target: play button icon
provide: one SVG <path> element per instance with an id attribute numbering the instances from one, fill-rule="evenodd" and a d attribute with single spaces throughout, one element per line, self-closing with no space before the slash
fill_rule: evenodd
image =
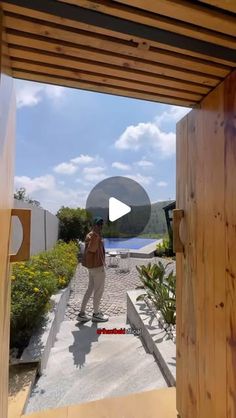
<path id="1" fill-rule="evenodd" d="M 142 186 L 134 180 L 126 177 L 116 176 L 103 180 L 96 185 L 89 194 L 86 203 L 86 208 L 93 218 L 98 216 L 102 217 L 104 221 L 103 234 L 104 237 L 124 238 L 134 237 L 140 235 L 149 221 L 151 212 L 151 204 L 148 195 Z"/>
<path id="2" fill-rule="evenodd" d="M 120 218 L 127 214 L 131 211 L 131 207 L 125 204 L 119 200 L 113 197 L 109 198 L 109 219 L 111 222 L 115 221 Z"/>

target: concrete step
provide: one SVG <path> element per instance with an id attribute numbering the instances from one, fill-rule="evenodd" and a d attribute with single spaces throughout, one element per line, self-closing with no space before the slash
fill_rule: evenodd
<path id="1" fill-rule="evenodd" d="M 124 316 L 110 318 L 109 322 L 96 324 L 89 322 L 82 325 L 72 321 L 64 321 L 58 334 L 56 343 L 51 351 L 46 372 L 39 380 L 32 393 L 27 409 L 27 413 L 48 408 L 52 408 L 96 400 L 159 388 L 166 387 L 166 383 L 152 355 L 146 352 L 139 337 L 128 334 L 121 335 L 117 334 L 97 334 L 97 328 L 131 328 L 126 322 L 126 318 Z"/>

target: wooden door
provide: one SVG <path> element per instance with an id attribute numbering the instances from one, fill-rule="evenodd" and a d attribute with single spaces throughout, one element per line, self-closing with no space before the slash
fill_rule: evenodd
<path id="1" fill-rule="evenodd" d="M 13 203 L 13 169 L 14 153 L 15 131 L 15 99 L 13 85 L 13 81 L 10 75 L 10 67 L 8 57 L 8 53 L 3 24 L 2 12 L 0 8 L 0 238 L 0 332 L 0 417 L 7 418 L 8 386 L 8 370 L 9 348 L 10 301 L 9 259 L 9 248 L 11 215 L 11 210 Z"/>
<path id="2" fill-rule="evenodd" d="M 236 70 L 201 102 L 200 108 L 192 111 L 177 124 L 177 208 L 185 211 L 180 226 L 180 237 L 184 245 L 184 252 L 177 253 L 177 408 L 181 418 L 236 418 L 236 413 Z"/>

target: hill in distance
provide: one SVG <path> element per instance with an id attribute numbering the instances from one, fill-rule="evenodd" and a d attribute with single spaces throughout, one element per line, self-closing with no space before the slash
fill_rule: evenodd
<path id="1" fill-rule="evenodd" d="M 159 235 L 163 236 L 163 235 L 167 234 L 167 226 L 165 217 L 165 213 L 163 209 L 166 205 L 170 204 L 174 200 L 167 200 L 169 201 L 164 201 L 153 203 L 151 205 L 151 213 L 150 218 L 148 223 L 144 229 L 141 235 L 145 235 L 150 236 Z M 108 208 L 93 208 L 92 213 L 96 213 L 96 215 L 101 216 L 105 220 L 105 224 L 103 230 L 103 235 L 106 237 L 117 237 L 121 235 L 119 232 L 119 220 L 113 222 L 109 222 L 108 217 Z M 142 217 L 142 207 L 140 207 L 139 213 L 137 217 L 137 225 L 139 221 L 138 218 Z M 137 235 L 135 229 L 131 231 L 129 227 L 128 229 L 130 232 L 130 236 L 134 236 Z M 122 224 L 127 218 L 127 223 L 129 219 L 129 214 L 127 217 L 122 219 Z"/>
<path id="2" fill-rule="evenodd" d="M 151 214 L 150 219 L 143 232 L 143 234 L 160 234 L 162 235 L 167 234 L 167 227 L 164 209 L 162 208 L 173 202 L 173 200 L 167 200 L 169 201 L 164 201 L 160 202 L 152 203 L 151 208 Z"/>

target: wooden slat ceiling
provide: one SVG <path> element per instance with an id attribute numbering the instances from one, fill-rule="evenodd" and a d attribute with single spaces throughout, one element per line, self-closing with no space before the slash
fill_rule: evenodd
<path id="1" fill-rule="evenodd" d="M 42 82 L 147 100 L 191 107 L 195 106 L 236 67 L 236 0 L 95 0 L 11 0 L 1 2 L 5 18 L 5 23 L 13 73 L 13 77 Z"/>

